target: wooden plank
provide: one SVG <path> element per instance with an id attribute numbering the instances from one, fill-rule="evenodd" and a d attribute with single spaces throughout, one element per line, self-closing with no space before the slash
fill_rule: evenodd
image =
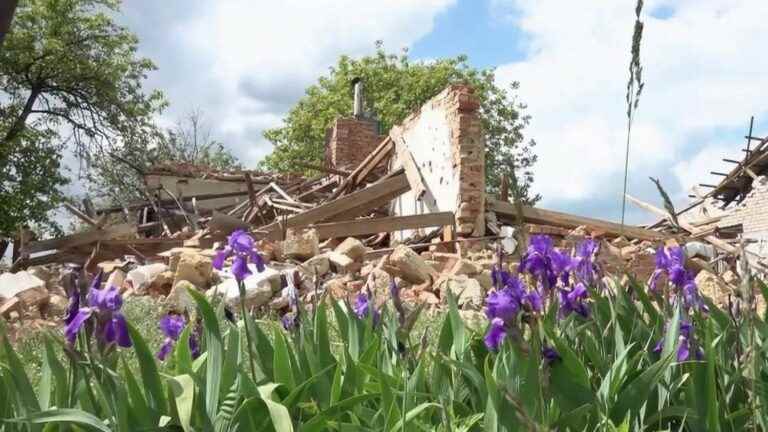
<path id="1" fill-rule="evenodd" d="M 504 239 L 504 236 L 483 236 L 485 237 L 462 238 L 446 241 L 424 243 L 408 245 L 404 245 L 413 250 L 422 249 L 432 247 L 437 247 L 454 244 L 463 243 L 476 243 Z M 366 259 L 371 259 L 390 254 L 396 249 L 394 248 L 386 248 L 384 249 L 379 249 L 370 251 L 365 254 Z"/>
<path id="2" fill-rule="evenodd" d="M 354 209 L 355 216 L 376 207 L 381 200 L 391 200 L 410 189 L 408 181 L 403 173 L 376 183 L 366 188 L 292 216 L 286 219 L 286 228 L 302 227 L 329 220 L 334 217 Z M 270 238 L 279 239 L 281 236 L 280 225 L 276 222 L 261 228 L 269 233 Z"/>
<path id="3" fill-rule="evenodd" d="M 338 184 L 338 180 L 334 178 L 334 179 L 324 182 L 301 194 L 297 198 L 298 201 L 302 201 L 313 196 L 318 193 L 329 189 Z"/>
<path id="4" fill-rule="evenodd" d="M 93 219 L 77 208 L 71 204 L 67 202 L 63 202 L 62 206 L 72 214 L 78 218 L 85 223 L 94 227 L 98 226 L 98 222 Z"/>
<path id="5" fill-rule="evenodd" d="M 307 169 L 323 172 L 329 174 L 345 176 L 345 177 L 350 175 L 350 172 L 332 168 L 317 165 L 308 163 L 298 162 L 300 163 L 296 163 L 296 166 Z"/>
<path id="6" fill-rule="evenodd" d="M 391 136 L 387 136 L 377 148 L 360 165 L 360 171 L 356 173 L 354 172 L 349 176 L 353 178 L 353 185 L 357 185 L 367 178 L 370 174 L 390 153 L 393 149 L 393 141 Z"/>
<path id="7" fill-rule="evenodd" d="M 33 253 L 51 250 L 63 250 L 68 248 L 91 243 L 102 240 L 110 239 L 119 236 L 136 234 L 136 227 L 131 224 L 120 224 L 100 229 L 96 229 L 57 238 L 28 243 L 25 248 L 25 253 Z"/>
<path id="8" fill-rule="evenodd" d="M 548 225 L 572 229 L 583 225 L 603 232 L 610 237 L 615 237 L 623 235 L 644 240 L 658 240 L 666 238 L 664 234 L 659 232 L 638 227 L 627 225 L 591 218 L 573 215 L 555 211 L 532 207 L 523 205 L 523 222 L 544 225 Z M 517 213 L 512 203 L 489 199 L 489 209 L 510 222 L 515 221 Z"/>
<path id="9" fill-rule="evenodd" d="M 390 136 L 387 136 L 352 172 L 342 183 L 336 191 L 331 195 L 330 200 L 334 200 L 347 190 L 348 187 L 359 184 L 383 159 L 392 149 L 392 140 Z"/>
<path id="10" fill-rule="evenodd" d="M 397 156 L 400 163 L 404 169 L 412 191 L 414 193 L 416 200 L 420 200 L 426 192 L 427 189 L 424 183 L 419 169 L 411 153 L 403 143 L 397 145 Z"/>
<path id="11" fill-rule="evenodd" d="M 248 193 L 250 201 L 252 205 L 257 203 L 257 196 L 253 182 L 250 173 L 244 172 L 243 176 L 245 180 Z"/>
<path id="12" fill-rule="evenodd" d="M 207 226 L 208 230 L 213 232 L 220 231 L 228 234 L 237 229 L 248 229 L 250 225 L 237 217 L 214 211 L 212 216 Z"/>
<path id="13" fill-rule="evenodd" d="M 238 197 L 248 195 L 248 190 L 244 191 L 238 191 L 222 193 L 210 193 L 193 195 L 182 197 L 180 201 L 185 202 L 190 201 L 194 199 L 198 201 L 209 200 L 221 198 Z M 97 213 L 109 213 L 123 211 L 124 206 L 114 206 L 102 208 L 97 210 Z M 129 210 L 136 210 L 150 205 L 151 204 L 145 201 L 143 202 L 137 202 L 124 207 Z M 163 200 L 158 200 L 157 205 L 162 206 L 175 204 L 174 200 L 170 199 L 165 199 Z"/>
<path id="14" fill-rule="evenodd" d="M 290 202 L 296 202 L 295 199 L 290 196 L 275 183 L 274 182 L 269 184 L 272 188 L 274 190 L 286 200 Z"/>
<path id="15" fill-rule="evenodd" d="M 343 237 L 358 236 L 403 230 L 442 226 L 452 224 L 454 220 L 454 214 L 451 212 L 442 212 L 417 215 L 387 217 L 368 219 L 351 220 L 339 222 L 316 224 L 310 225 L 309 228 L 317 229 L 320 239 Z"/>

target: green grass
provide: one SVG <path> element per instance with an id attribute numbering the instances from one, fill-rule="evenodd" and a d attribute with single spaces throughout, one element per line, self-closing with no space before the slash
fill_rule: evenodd
<path id="1" fill-rule="evenodd" d="M 159 320 L 163 313 L 163 308 L 159 301 L 150 297 L 131 297 L 125 301 L 122 310 L 127 319 L 142 333 L 151 349 L 158 349 L 164 338 L 158 327 Z M 15 345 L 16 350 L 33 385 L 36 386 L 39 382 L 42 363 L 42 357 L 44 353 L 44 339 L 48 334 L 58 338 L 63 338 L 63 322 L 60 327 L 53 329 L 36 330 L 28 334 L 21 334 Z M 137 367 L 137 361 L 134 352 L 126 350 L 126 359 L 133 370 Z M 64 355 L 60 352 L 59 360 L 64 362 Z"/>

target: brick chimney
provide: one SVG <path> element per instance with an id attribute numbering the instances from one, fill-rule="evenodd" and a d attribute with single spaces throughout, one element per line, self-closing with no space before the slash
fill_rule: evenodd
<path id="1" fill-rule="evenodd" d="M 363 112 L 364 103 L 363 86 L 362 80 L 356 78 L 352 80 L 354 90 L 353 117 L 338 117 L 327 133 L 325 161 L 326 166 L 339 169 L 350 169 L 356 167 L 369 154 L 373 151 L 385 137 L 378 135 L 378 121 L 370 118 Z"/>
<path id="2" fill-rule="evenodd" d="M 351 118 L 337 118 L 330 131 L 326 146 L 326 163 L 328 167 L 340 169 L 356 167 L 367 156 L 373 151 L 384 138 L 378 135 L 377 122 L 372 120 Z"/>

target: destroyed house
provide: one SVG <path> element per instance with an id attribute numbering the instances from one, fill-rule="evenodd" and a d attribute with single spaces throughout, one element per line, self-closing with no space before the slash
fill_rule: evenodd
<path id="1" fill-rule="evenodd" d="M 646 252 L 649 244 L 669 237 L 663 229 L 632 226 L 512 203 L 485 193 L 485 149 L 478 98 L 471 87 L 458 84 L 448 86 L 384 135 L 373 116 L 362 111 L 363 86 L 357 81 L 352 115 L 339 117 L 330 125 L 327 133 L 325 159 L 323 166 L 305 165 L 320 174 L 314 177 L 249 171 L 222 172 L 178 163 L 157 166 L 145 174 L 147 201 L 99 209 L 90 213 L 68 204 L 67 208 L 90 228 L 68 236 L 22 244 L 21 258 L 14 263 L 14 269 L 55 262 L 96 262 L 130 256 L 141 261 L 152 261 L 173 248 L 212 248 L 236 228 L 247 229 L 264 242 L 277 242 L 311 229 L 321 242 L 356 236 L 373 255 L 395 244 L 409 245 L 416 251 L 436 248 L 462 253 L 475 245 L 483 245 L 511 232 L 503 227 L 524 223 L 531 233 L 547 233 L 565 241 L 571 231 L 617 241 L 616 260 L 631 260 L 621 249 Z M 123 213 L 124 222 L 106 226 L 103 214 Z"/>

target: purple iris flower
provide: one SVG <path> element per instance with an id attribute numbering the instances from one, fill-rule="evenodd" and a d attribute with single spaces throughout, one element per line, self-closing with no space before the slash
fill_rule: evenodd
<path id="1" fill-rule="evenodd" d="M 556 285 L 559 278 L 563 284 L 567 284 L 573 264 L 571 257 L 567 254 L 553 247 L 553 241 L 549 236 L 543 235 L 536 235 L 531 238 L 529 247 L 521 260 L 520 271 L 529 273 L 536 278 L 543 289 L 547 291 Z"/>
<path id="2" fill-rule="evenodd" d="M 366 319 L 370 315 L 372 315 L 374 325 L 378 324 L 379 316 L 379 312 L 374 308 L 372 300 L 368 294 L 360 292 L 357 296 L 354 303 L 353 308 L 355 315 L 360 319 Z"/>
<path id="3" fill-rule="evenodd" d="M 541 294 L 537 290 L 533 289 L 525 295 L 524 300 L 523 298 L 523 303 L 529 306 L 532 311 L 537 312 L 541 312 L 543 309 L 543 300 Z"/>
<path id="4" fill-rule="evenodd" d="M 657 283 L 661 276 L 665 276 L 676 286 L 680 288 L 685 282 L 687 272 L 684 267 L 685 259 L 684 251 L 677 245 L 672 247 L 660 247 L 657 251 L 655 257 L 655 270 L 650 279 L 649 283 L 649 287 L 652 292 L 657 291 Z"/>
<path id="5" fill-rule="evenodd" d="M 160 330 L 166 337 L 157 354 L 159 360 L 164 361 L 171 352 L 186 325 L 186 321 L 183 316 L 174 314 L 169 314 L 160 319 L 159 326 Z M 199 357 L 200 351 L 198 340 L 199 334 L 199 328 L 190 335 L 189 344 L 191 354 L 193 359 Z"/>
<path id="6" fill-rule="evenodd" d="M 241 281 L 251 274 L 247 264 L 249 261 L 253 263 L 259 272 L 263 272 L 265 268 L 263 260 L 258 252 L 255 248 L 254 240 L 249 233 L 244 230 L 240 229 L 233 232 L 228 238 L 228 243 L 226 247 L 218 251 L 212 263 L 213 267 L 220 270 L 223 266 L 226 259 L 234 255 L 233 265 L 231 270 L 237 281 Z"/>
<path id="7" fill-rule="evenodd" d="M 484 339 L 485 344 L 490 351 L 497 352 L 507 335 L 507 331 L 505 323 L 501 318 L 496 317 L 491 320 L 491 324 Z"/>
<path id="8" fill-rule="evenodd" d="M 198 323 L 194 328 L 190 336 L 189 341 L 189 345 L 191 353 L 193 359 L 197 359 L 201 353 L 199 341 L 201 337 L 202 331 L 202 325 L 199 320 Z"/>
<path id="9" fill-rule="evenodd" d="M 65 335 L 70 344 L 74 344 L 80 330 L 87 321 L 93 317 L 96 323 L 96 331 L 101 341 L 108 345 L 114 343 L 122 347 L 130 347 L 132 344 L 128 333 L 127 324 L 124 317 L 120 311 L 122 304 L 122 298 L 117 287 L 111 286 L 101 289 L 96 288 L 92 286 L 86 298 L 88 306 L 79 309 L 77 313 L 66 326 Z"/>
<path id="10" fill-rule="evenodd" d="M 695 348 L 693 341 L 693 328 L 691 322 L 681 319 L 679 327 L 679 344 L 677 352 L 677 361 L 682 362 L 688 360 L 690 357 L 692 349 L 697 360 L 701 360 L 703 357 L 703 353 L 700 348 Z M 653 351 L 655 353 L 662 353 L 665 338 L 662 337 L 656 345 Z"/>
<path id="11" fill-rule="evenodd" d="M 166 337 L 160 349 L 157 354 L 159 360 L 164 361 L 167 356 L 172 350 L 186 324 L 184 317 L 177 315 L 167 315 L 160 319 L 159 326 L 162 332 Z"/>
<path id="12" fill-rule="evenodd" d="M 565 288 L 559 291 L 559 295 L 560 305 L 559 314 L 561 318 L 564 318 L 575 312 L 576 313 L 584 318 L 589 317 L 589 308 L 585 301 L 589 295 L 586 287 L 583 283 L 579 282 L 573 288 L 569 290 Z"/>
<path id="13" fill-rule="evenodd" d="M 700 297 L 693 272 L 685 268 L 685 254 L 683 248 L 678 246 L 668 247 L 669 248 L 662 247 L 657 250 L 655 258 L 656 268 L 649 281 L 649 290 L 654 293 L 658 291 L 658 282 L 662 276 L 666 276 L 669 281 L 676 290 L 678 295 L 682 296 L 683 304 L 686 308 L 707 309 Z"/>
<path id="14" fill-rule="evenodd" d="M 591 238 L 587 238 L 577 246 L 573 260 L 573 268 L 578 279 L 582 282 L 588 285 L 593 285 L 598 279 L 599 274 L 597 264 L 594 262 L 599 251 L 599 242 Z"/>
<path id="15" fill-rule="evenodd" d="M 559 278 L 563 285 L 567 285 L 570 277 L 570 271 L 574 266 L 572 258 L 569 254 L 557 249 L 553 249 L 550 253 L 551 267 L 552 274 L 556 279 L 559 274 Z"/>
<path id="16" fill-rule="evenodd" d="M 78 288 L 78 284 L 73 284 L 70 289 L 72 290 L 68 294 L 69 302 L 64 320 L 65 324 L 68 325 L 75 319 L 80 308 L 81 300 L 80 292 Z M 100 289 L 103 276 L 103 271 L 100 271 L 93 279 L 89 288 L 89 291 L 93 289 Z"/>
<path id="17" fill-rule="evenodd" d="M 505 322 L 513 322 L 520 308 L 520 304 L 521 298 L 512 288 L 506 287 L 503 289 L 489 293 L 486 299 L 486 314 L 490 320 L 498 318 Z"/>
<path id="18" fill-rule="evenodd" d="M 557 360 L 561 358 L 560 357 L 556 350 L 552 346 L 545 345 L 542 349 L 541 354 L 545 365 L 550 365 Z"/>
<path id="19" fill-rule="evenodd" d="M 281 323 L 284 329 L 290 332 L 296 330 L 298 327 L 298 318 L 293 312 L 288 312 L 281 317 Z"/>

